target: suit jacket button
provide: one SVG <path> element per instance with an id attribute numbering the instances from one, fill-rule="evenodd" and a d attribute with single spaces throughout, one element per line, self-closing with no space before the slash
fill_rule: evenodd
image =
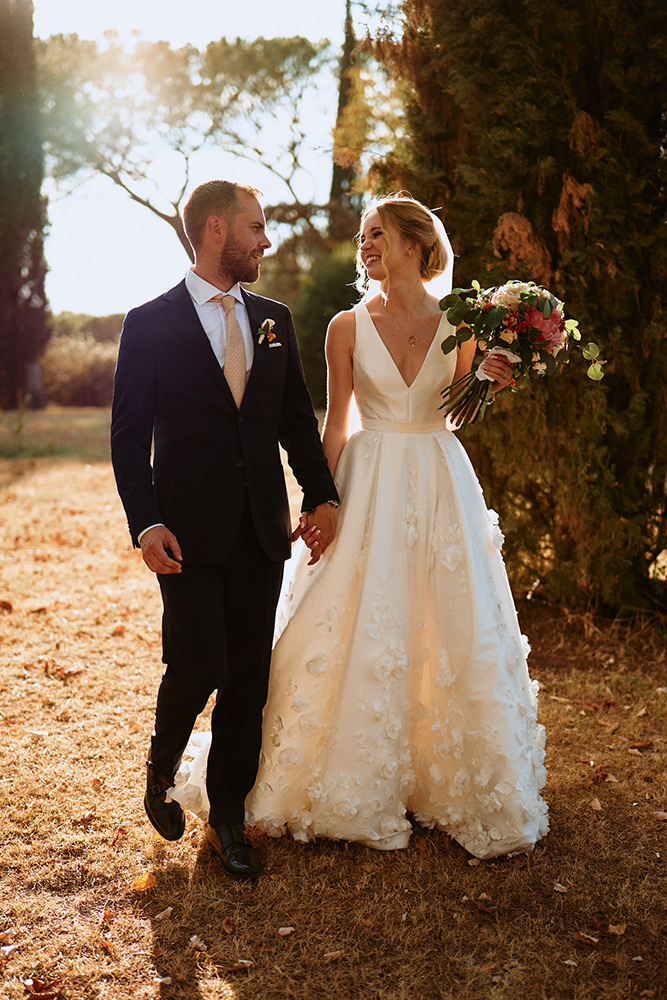
<path id="1" fill-rule="evenodd" d="M 243 468 L 244 464 L 244 462 L 242 459 L 238 459 L 236 462 L 236 467 L 239 468 Z"/>
<path id="2" fill-rule="evenodd" d="M 239 414 L 238 419 L 239 422 L 243 422 L 244 418 L 242 414 Z"/>

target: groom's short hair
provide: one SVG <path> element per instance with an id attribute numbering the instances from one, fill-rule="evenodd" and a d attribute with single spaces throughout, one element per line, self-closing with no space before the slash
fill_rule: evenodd
<path id="1" fill-rule="evenodd" d="M 222 216 L 230 225 L 241 208 L 238 193 L 242 191 L 257 199 L 262 196 L 262 192 L 253 187 L 226 180 L 213 180 L 201 184 L 192 191 L 183 209 L 183 220 L 185 231 L 192 248 L 196 251 L 201 244 L 206 221 L 212 215 Z"/>

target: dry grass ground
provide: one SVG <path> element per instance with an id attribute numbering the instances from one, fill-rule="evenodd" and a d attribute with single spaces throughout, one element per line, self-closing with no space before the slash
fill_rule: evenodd
<path id="1" fill-rule="evenodd" d="M 155 840 L 142 811 L 143 767 L 159 673 L 159 599 L 154 581 L 131 549 L 108 461 L 18 457 L 0 459 L 0 866 L 0 995 L 10 998 L 220 1000 L 541 1000 L 667 997 L 666 786 L 667 687 L 664 634 L 650 628 L 596 621 L 553 608 L 520 607 L 521 620 L 533 643 L 530 671 L 541 682 L 541 718 L 547 727 L 551 832 L 530 856 L 476 864 L 443 834 L 417 830 L 407 851 L 384 854 L 333 842 L 308 846 L 256 836 L 268 872 L 256 887 L 232 884 L 205 851 L 199 822 L 191 818 L 184 839 L 174 845 Z M 77 411 L 69 414 L 30 415 L 24 444 L 33 455 L 77 444 L 88 459 L 104 453 L 105 414 Z"/>

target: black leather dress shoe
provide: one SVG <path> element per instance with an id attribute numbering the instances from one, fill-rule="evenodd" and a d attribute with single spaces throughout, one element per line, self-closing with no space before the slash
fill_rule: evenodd
<path id="1" fill-rule="evenodd" d="M 182 837 L 185 827 L 185 814 L 179 803 L 175 801 L 166 802 L 166 791 L 172 787 L 172 783 L 160 775 L 149 760 L 147 764 L 147 786 L 144 802 L 145 811 L 151 823 L 157 832 L 166 840 L 175 841 Z"/>
<path id="2" fill-rule="evenodd" d="M 222 824 L 214 827 L 206 823 L 205 836 L 210 848 L 220 860 L 224 871 L 232 878 L 239 880 L 250 880 L 254 881 L 262 874 L 262 866 L 258 856 L 245 835 L 243 826 L 239 824 Z"/>

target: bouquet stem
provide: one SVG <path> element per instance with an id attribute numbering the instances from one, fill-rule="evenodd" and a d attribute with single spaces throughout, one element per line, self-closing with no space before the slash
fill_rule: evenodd
<path id="1" fill-rule="evenodd" d="M 462 429 L 483 417 L 491 397 L 491 381 L 478 379 L 474 372 L 470 372 L 450 385 L 443 393 L 444 400 L 441 407 L 457 426 Z"/>

